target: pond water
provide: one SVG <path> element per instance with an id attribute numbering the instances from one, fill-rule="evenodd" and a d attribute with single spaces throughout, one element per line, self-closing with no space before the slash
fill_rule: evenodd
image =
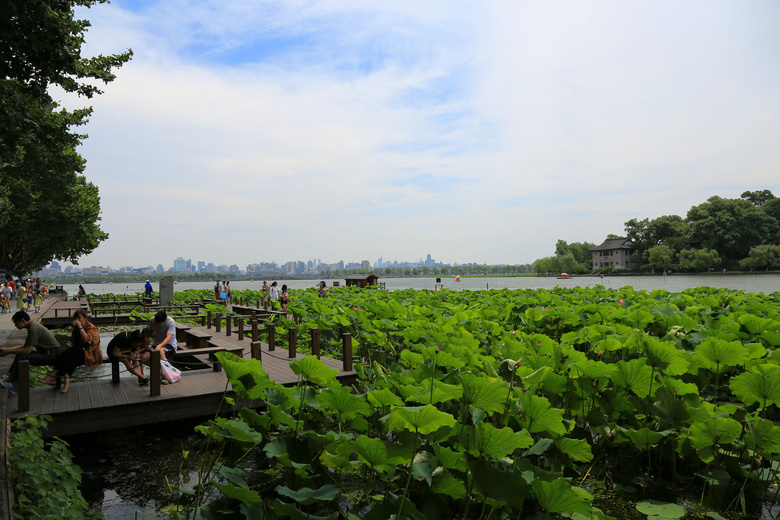
<path id="1" fill-rule="evenodd" d="M 693 275 L 597 276 L 584 276 L 567 279 L 558 279 L 554 277 L 521 276 L 509 277 L 464 277 L 457 281 L 452 277 L 439 277 L 446 288 L 452 290 L 529 289 L 551 289 L 555 287 L 592 287 L 599 284 L 611 288 L 618 288 L 630 286 L 635 289 L 649 291 L 662 289 L 671 292 L 678 292 L 683 290 L 702 286 L 768 293 L 780 291 L 780 274 L 725 274 L 718 273 L 707 275 Z M 416 289 L 435 289 L 437 285 L 436 277 L 394 278 L 380 278 L 387 290 Z M 103 284 L 88 284 L 84 286 L 88 293 L 97 294 L 134 294 L 143 292 L 144 283 L 107 283 Z M 287 284 L 289 289 L 305 289 L 314 288 L 319 280 L 313 279 L 297 280 L 288 280 L 278 279 L 278 285 Z M 175 291 L 183 291 L 189 289 L 213 289 L 214 282 L 180 282 L 175 285 Z M 231 287 L 235 290 L 261 290 L 262 281 L 236 280 L 231 282 Z M 70 296 L 78 293 L 78 284 L 65 284 L 64 288 Z M 344 279 L 327 279 L 326 283 L 330 287 L 335 280 L 344 286 Z M 153 283 L 154 290 L 158 290 L 158 284 Z"/>

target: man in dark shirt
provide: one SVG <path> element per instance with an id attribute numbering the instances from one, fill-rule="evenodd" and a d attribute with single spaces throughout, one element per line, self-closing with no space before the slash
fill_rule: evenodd
<path id="1" fill-rule="evenodd" d="M 15 393 L 18 391 L 17 382 L 18 364 L 19 360 L 28 360 L 31 366 L 47 366 L 52 365 L 59 354 L 60 345 L 49 330 L 38 322 L 32 322 L 29 315 L 23 311 L 18 311 L 12 316 L 12 320 L 17 329 L 27 329 L 27 337 L 23 345 L 5 348 L 0 348 L 0 356 L 16 355 L 8 375 L 4 376 L 5 380 L 1 384 Z"/>

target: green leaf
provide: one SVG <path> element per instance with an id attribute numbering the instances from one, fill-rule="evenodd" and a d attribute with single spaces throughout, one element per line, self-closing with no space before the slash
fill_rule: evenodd
<path id="1" fill-rule="evenodd" d="M 257 492 L 249 489 L 245 486 L 238 486 L 233 484 L 227 483 L 224 484 L 216 482 L 212 482 L 212 485 L 226 498 L 240 501 L 242 503 L 247 505 L 261 501 L 261 498 Z"/>
<path id="2" fill-rule="evenodd" d="M 491 413 L 503 411 L 507 396 L 509 390 L 506 383 L 502 381 L 481 377 L 471 374 L 461 374 L 459 378 L 463 391 L 462 399 L 466 405 L 472 405 L 485 411 Z"/>
<path id="3" fill-rule="evenodd" d="M 402 406 L 404 402 L 388 388 L 381 388 L 383 389 L 369 391 L 367 394 L 368 401 L 374 406 L 382 408 L 389 406 Z"/>
<path id="4" fill-rule="evenodd" d="M 548 366 L 544 366 L 521 378 L 522 383 L 525 388 L 529 388 L 535 385 L 540 384 L 553 372 L 553 368 Z"/>
<path id="5" fill-rule="evenodd" d="M 319 501 L 332 501 L 340 492 L 338 487 L 332 484 L 328 484 L 316 489 L 304 487 L 297 490 L 293 490 L 285 486 L 280 485 L 276 487 L 276 492 L 284 496 L 291 498 L 300 504 L 305 505 L 310 505 Z"/>
<path id="6" fill-rule="evenodd" d="M 664 342 L 652 336 L 647 336 L 645 343 L 645 353 L 647 357 L 647 362 L 650 366 L 661 370 L 668 375 L 681 375 L 685 373 L 689 364 L 685 354 L 677 349 L 674 343 L 670 342 Z"/>
<path id="7" fill-rule="evenodd" d="M 286 503 L 276 498 L 272 505 L 273 512 L 282 517 L 294 520 L 331 520 L 331 518 L 326 516 L 317 516 L 302 512 L 298 509 L 294 503 Z"/>
<path id="8" fill-rule="evenodd" d="M 741 343 L 736 341 L 732 342 L 728 342 L 718 338 L 711 337 L 706 339 L 696 347 L 695 352 L 696 359 L 704 366 L 717 374 L 721 374 L 731 367 L 742 367 L 747 359 L 748 352 Z"/>
<path id="9" fill-rule="evenodd" d="M 560 477 L 552 482 L 547 482 L 537 479 L 532 482 L 532 487 L 537 500 L 542 508 L 549 513 L 573 514 L 578 513 L 585 515 L 589 515 L 592 511 L 591 505 L 586 501 L 575 494 L 572 490 L 570 484 Z"/>
<path id="10" fill-rule="evenodd" d="M 732 393 L 747 405 L 757 403 L 762 407 L 780 403 L 780 372 L 764 365 L 755 366 L 753 372 L 746 372 L 731 378 L 729 384 Z M 760 367 L 767 367 L 766 369 Z"/>
<path id="11" fill-rule="evenodd" d="M 456 500 L 466 497 L 467 492 L 466 487 L 462 479 L 454 477 L 448 470 L 440 466 L 433 471 L 433 482 L 430 489 L 435 493 L 446 495 Z"/>
<path id="12" fill-rule="evenodd" d="M 726 417 L 711 417 L 702 422 L 697 422 L 691 425 L 690 430 L 689 439 L 698 452 L 704 462 L 711 462 L 714 458 L 714 448 L 732 443 L 740 436 L 742 429 L 741 424 L 736 420 Z"/>
<path id="13" fill-rule="evenodd" d="M 593 455 L 591 451 L 591 447 L 585 439 L 574 439 L 565 437 L 556 438 L 554 442 L 559 451 L 569 456 L 572 461 L 581 462 L 588 462 L 593 459 Z"/>
<path id="14" fill-rule="evenodd" d="M 780 453 L 780 426 L 775 426 L 772 421 L 759 418 L 755 418 L 747 423 L 747 430 L 744 439 L 746 445 L 751 449 L 760 453 L 769 454 Z"/>
<path id="15" fill-rule="evenodd" d="M 267 373 L 263 370 L 261 361 L 250 359 L 244 359 L 239 357 L 234 354 L 226 352 L 219 352 L 214 354 L 222 365 L 226 376 L 233 390 L 240 398 L 247 399 L 260 399 L 264 396 L 263 390 L 275 387 L 277 384 L 271 380 Z"/>
<path id="16" fill-rule="evenodd" d="M 360 435 L 355 441 L 354 446 L 354 451 L 362 461 L 370 466 L 379 466 L 385 464 L 388 459 L 387 448 L 382 440 L 370 438 L 364 435 Z"/>
<path id="17" fill-rule="evenodd" d="M 338 370 L 329 368 L 325 363 L 315 356 L 307 356 L 307 357 L 291 361 L 290 366 L 294 373 L 301 376 L 305 379 L 317 385 L 325 387 L 339 385 L 335 377 L 338 373 Z"/>
<path id="18" fill-rule="evenodd" d="M 648 396 L 650 389 L 650 384 L 652 373 L 652 369 L 641 359 L 634 359 L 630 361 L 621 361 L 617 363 L 615 371 L 612 375 L 612 380 L 617 387 L 632 390 L 639 398 L 644 398 Z"/>
<path id="19" fill-rule="evenodd" d="M 667 519 L 671 520 L 683 517 L 685 514 L 685 510 L 680 506 L 674 503 L 665 502 L 654 500 L 646 500 L 636 503 L 636 509 L 640 512 L 647 515 L 649 519 L 652 518 Z"/>
<path id="20" fill-rule="evenodd" d="M 500 429 L 495 428 L 494 426 L 483 422 L 478 424 L 474 428 L 474 434 L 470 436 L 469 451 L 476 457 L 483 455 L 495 459 L 500 459 L 512 454 L 516 449 L 527 448 L 533 445 L 533 440 L 525 429 L 519 433 L 514 432 L 511 428 L 507 427 Z"/>
<path id="21" fill-rule="evenodd" d="M 529 495 L 528 485 L 520 472 L 516 471 L 506 471 L 496 468 L 483 458 L 469 463 L 469 482 L 473 487 L 473 491 L 477 494 L 518 508 L 522 507 L 525 500 Z"/>
<path id="22" fill-rule="evenodd" d="M 518 406 L 520 414 L 519 423 L 531 433 L 546 432 L 553 436 L 559 436 L 566 433 L 566 429 L 563 423 L 563 412 L 552 407 L 549 401 L 544 397 L 527 394 L 523 394 L 518 401 Z"/>
<path id="23" fill-rule="evenodd" d="M 646 451 L 669 435 L 673 430 L 669 430 L 661 433 L 653 431 L 647 428 L 643 428 L 638 430 L 629 429 L 625 431 L 626 435 L 630 438 L 633 444 L 641 451 Z"/>
<path id="24" fill-rule="evenodd" d="M 330 388 L 323 390 L 320 394 L 319 399 L 321 407 L 326 411 L 334 412 L 339 416 L 341 421 L 353 419 L 358 415 L 367 416 L 373 413 L 371 406 L 362 398 L 351 394 L 351 387 L 345 386 L 336 389 Z"/>
<path id="25" fill-rule="evenodd" d="M 399 431 L 404 429 L 426 435 L 435 431 L 442 427 L 453 427 L 456 421 L 452 415 L 440 411 L 431 405 L 424 405 L 426 406 L 396 408 L 391 411 L 388 421 L 388 427 L 392 430 Z"/>

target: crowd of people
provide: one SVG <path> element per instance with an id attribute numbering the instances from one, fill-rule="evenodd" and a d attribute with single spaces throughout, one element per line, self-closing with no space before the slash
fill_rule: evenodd
<path id="1" fill-rule="evenodd" d="M 42 283 L 40 278 L 24 280 L 18 279 L 16 281 L 10 279 L 0 279 L 0 311 L 4 314 L 10 312 L 15 300 L 17 310 L 25 310 L 29 312 L 39 313 L 43 302 L 48 297 L 48 286 Z"/>
<path id="2" fill-rule="evenodd" d="M 71 336 L 64 349 L 51 332 L 43 325 L 31 319 L 30 315 L 21 309 L 11 317 L 16 329 L 28 331 L 24 343 L 0 349 L 0 357 L 15 356 L 9 371 L 0 384 L 14 393 L 18 392 L 18 363 L 25 359 L 31 366 L 49 366 L 53 369 L 40 381 L 45 384 L 55 386 L 61 381 L 61 393 L 68 393 L 71 378 L 77 367 L 95 368 L 104 362 L 97 328 L 91 323 L 85 310 L 77 309 L 73 315 Z M 137 380 L 140 386 L 149 385 L 149 379 L 144 375 L 142 365 L 150 365 L 152 350 L 159 350 L 163 360 L 171 360 L 177 351 L 175 321 L 164 311 L 158 311 L 145 329 L 118 333 L 108 344 L 106 352 L 109 359 L 120 361 Z"/>

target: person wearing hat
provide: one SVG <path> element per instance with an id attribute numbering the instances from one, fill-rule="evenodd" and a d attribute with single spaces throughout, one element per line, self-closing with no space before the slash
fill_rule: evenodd
<path id="1" fill-rule="evenodd" d="M 153 289 L 151 284 L 149 280 L 146 280 L 145 289 L 145 295 L 147 298 L 151 298 L 152 291 Z"/>

